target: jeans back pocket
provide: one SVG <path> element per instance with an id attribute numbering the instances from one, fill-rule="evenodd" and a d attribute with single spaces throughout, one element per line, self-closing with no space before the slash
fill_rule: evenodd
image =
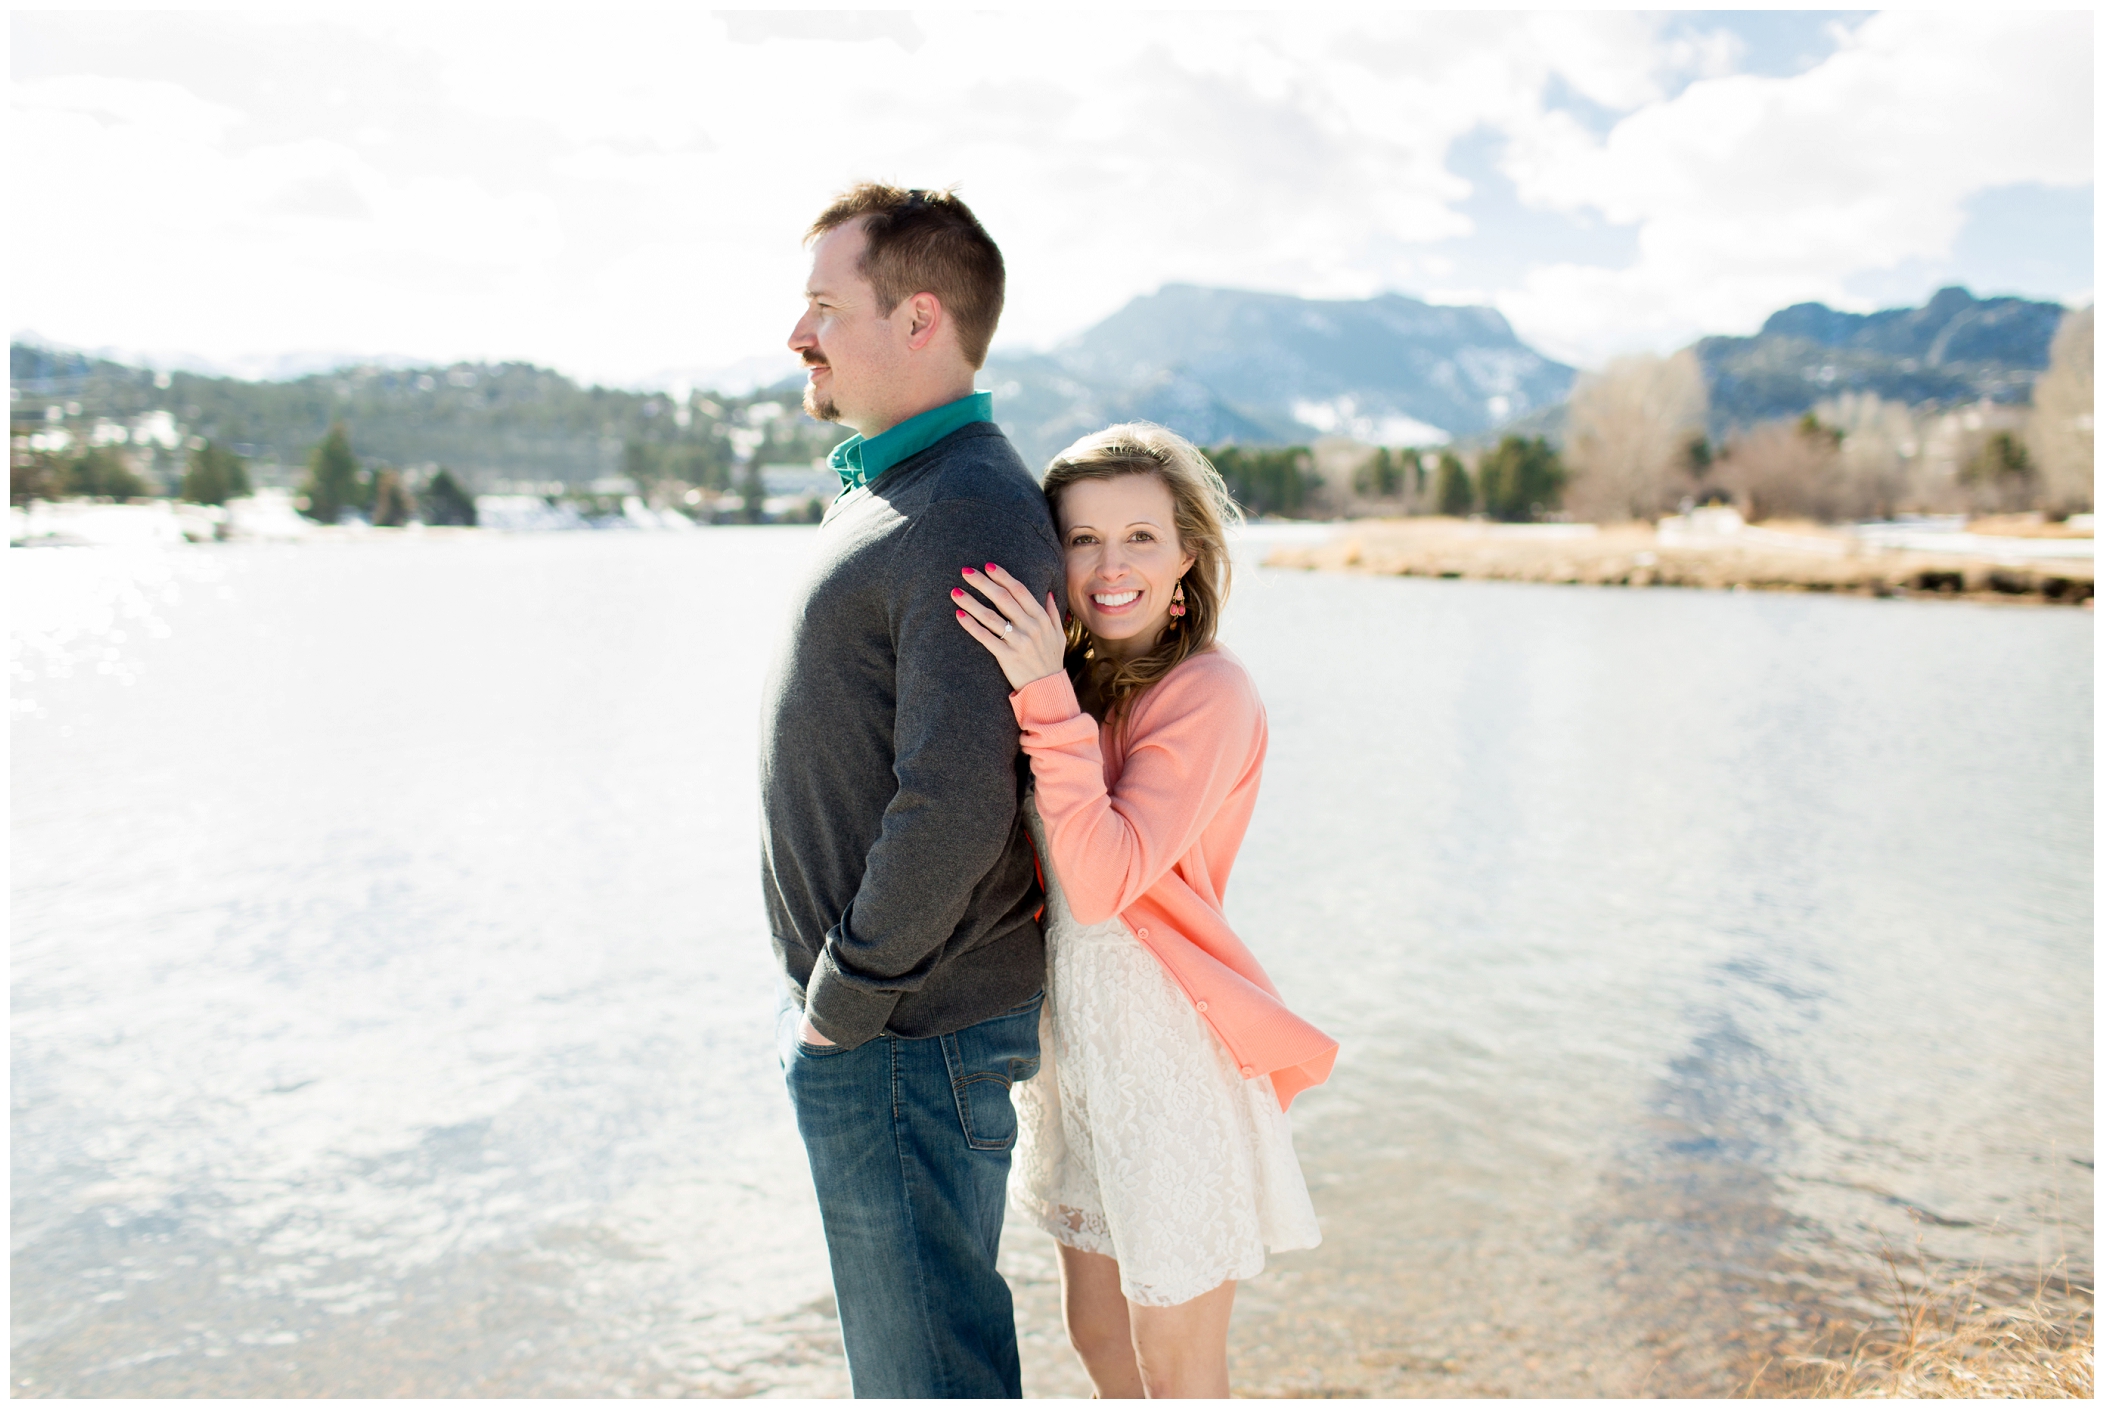
<path id="1" fill-rule="evenodd" d="M 970 1149 L 1004 1152 L 1012 1147 L 1018 1135 L 1018 1122 L 1012 1099 L 1012 1086 L 1035 1075 L 1040 1061 L 1038 1032 L 1041 996 L 1004 1014 L 940 1038 L 964 1136 Z"/>

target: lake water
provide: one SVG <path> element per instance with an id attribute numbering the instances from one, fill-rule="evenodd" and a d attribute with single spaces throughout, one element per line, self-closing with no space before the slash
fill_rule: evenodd
<path id="1" fill-rule="evenodd" d="M 16 1395 L 789 1395 L 845 1392 L 814 1205 L 771 1051 L 771 973 L 757 890 L 755 752 L 758 685 L 808 530 L 723 529 L 687 536 L 585 534 L 8 554 L 13 606 L 13 1376 Z M 1251 540 L 1226 631 L 1268 699 L 1273 752 L 1229 909 L 1294 1006 L 1343 1042 L 1334 1080 L 1295 1103 L 1296 1135 L 1326 1237 L 1241 1290 L 1234 1349 L 1238 1391 L 1277 1394 L 1720 1394 L 1827 1318 L 1868 1314 L 1880 1247 L 2026 1276 L 2057 1261 L 2079 1282 L 2092 1268 L 2092 615 L 2080 610 L 1316 576 L 1256 569 Z M 1010 1230 L 1029 1393 L 1087 1392 L 1061 1342 L 1047 1241 Z"/>

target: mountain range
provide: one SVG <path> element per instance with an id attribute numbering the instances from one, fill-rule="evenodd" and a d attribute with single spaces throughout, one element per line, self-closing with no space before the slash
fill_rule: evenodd
<path id="1" fill-rule="evenodd" d="M 1157 420 L 1198 442 L 1291 444 L 1329 433 L 1380 444 L 1482 443 L 1509 431 L 1558 439 L 1575 372 L 1523 343 L 1494 308 L 1432 305 L 1394 293 L 1361 300 L 1314 300 L 1250 291 L 1170 285 L 1131 302 L 1069 343 L 1042 354 L 994 354 L 981 381 L 996 391 L 997 415 L 1030 462 L 1040 464 L 1079 435 L 1121 419 Z M 1956 287 L 1941 290 L 1922 307 L 1855 314 L 1808 302 L 1778 311 L 1751 337 L 1708 337 L 1693 345 L 1710 391 L 1710 430 L 1717 439 L 1763 420 L 1798 416 L 1843 391 L 1867 392 L 1912 405 L 1944 406 L 1981 400 L 2027 402 L 2064 309 L 2058 304 L 2011 297 L 1980 299 Z"/>
<path id="2" fill-rule="evenodd" d="M 1313 300 L 1272 293 L 1172 285 L 1130 303 L 1068 343 L 1043 353 L 995 353 L 980 377 L 996 394 L 996 416 L 1031 464 L 1041 464 L 1079 435 L 1123 419 L 1153 419 L 1203 444 L 1304 444 L 1325 433 L 1389 444 L 1487 440 L 1511 431 L 1557 437 L 1575 371 L 1525 345 L 1495 309 L 1433 305 L 1394 293 L 1361 300 Z M 49 412 L 128 424 L 163 410 L 184 434 L 221 438 L 266 463 L 299 464 L 335 418 L 349 422 L 360 453 L 399 464 L 447 463 L 481 484 L 513 479 L 581 484 L 641 467 L 674 477 L 727 476 L 732 445 L 768 464 L 810 460 L 841 433 L 774 410 L 795 407 L 800 375 L 761 391 L 682 403 L 660 393 L 581 386 L 556 372 L 520 364 L 417 367 L 364 365 L 275 381 L 131 368 L 115 361 L 17 341 L 10 352 L 16 431 Z M 1710 387 L 1712 435 L 1777 417 L 1794 417 L 1844 390 L 1920 405 L 2027 400 L 2063 311 L 2060 305 L 1947 288 L 1921 306 L 1854 315 L 1811 302 L 1777 311 L 1753 337 L 1707 337 L 1693 346 Z"/>
<path id="3" fill-rule="evenodd" d="M 1962 287 L 1946 287 L 1919 308 L 1894 308 L 1868 314 L 1842 313 L 1817 302 L 1794 305 L 1771 315 L 1753 337 L 1708 337 L 1694 344 L 1710 393 L 1712 432 L 1803 413 L 1822 400 L 1844 391 L 1864 392 L 1912 405 L 1943 405 L 1980 400 L 2027 402 L 2036 377 L 2046 368 L 2051 340 L 2065 310 L 2059 304 L 2006 297 L 1979 299 Z"/>
<path id="4" fill-rule="evenodd" d="M 1389 443 L 1422 443 L 1475 433 L 1560 401 L 1568 394 L 1575 371 L 1522 344 L 1502 314 L 1490 308 L 1438 306 L 1393 293 L 1362 300 L 1313 300 L 1278 294 L 1172 284 L 1133 301 L 1064 346 L 1039 355 L 996 355 L 987 366 L 984 384 L 994 387 L 999 415 L 1028 458 L 1038 463 L 1084 432 L 1118 420 L 1147 418 L 1169 426 L 1201 443 L 1296 443 L 1324 433 Z"/>

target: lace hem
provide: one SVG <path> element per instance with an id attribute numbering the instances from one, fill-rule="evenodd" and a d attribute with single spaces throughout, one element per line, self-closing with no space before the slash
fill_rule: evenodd
<path id="1" fill-rule="evenodd" d="M 1047 875 L 1047 996 L 1041 1019 L 1042 1069 L 1015 1092 L 1020 1127 L 1010 1194 L 1014 1210 L 1066 1246 L 1117 1259 L 1123 1293 L 1137 1305 L 1177 1305 L 1231 1280 L 1246 1280 L 1262 1272 L 1267 1252 L 1313 1247 L 1321 1236 L 1292 1145 L 1290 1125 L 1268 1077 L 1247 1079 L 1154 956 L 1116 919 L 1084 927 L 1073 918 L 1054 875 Z M 1029 816 L 1045 855 L 1041 825 L 1032 806 Z"/>
<path id="2" fill-rule="evenodd" d="M 1169 1307 L 1189 1302 L 1228 1281 L 1247 1281 L 1262 1272 L 1265 1260 L 1262 1252 L 1216 1272 L 1189 1266 L 1179 1270 L 1181 1275 L 1172 1283 L 1141 1283 L 1131 1279 L 1120 1261 L 1120 1291 L 1134 1305 Z M 1029 1199 L 1020 1212 L 1057 1242 L 1072 1249 L 1117 1259 L 1117 1250 L 1101 1217 Z"/>

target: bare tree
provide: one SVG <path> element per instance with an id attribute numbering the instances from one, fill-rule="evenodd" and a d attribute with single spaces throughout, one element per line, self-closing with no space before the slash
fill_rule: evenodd
<path id="1" fill-rule="evenodd" d="M 1840 480 L 1833 493 L 1836 507 L 1847 519 L 1888 518 L 1898 511 L 1923 508 L 1926 500 L 1915 473 L 1920 463 L 1923 433 L 1913 412 L 1902 403 L 1885 401 L 1873 393 L 1844 392 L 1840 397 L 1818 404 L 1813 414 L 1818 424 L 1840 434 L 1838 472 Z"/>
<path id="2" fill-rule="evenodd" d="M 1958 474 L 1959 483 L 1968 491 L 1973 511 L 1991 514 L 2037 510 L 2044 496 L 2041 478 L 2022 433 L 2004 430 L 1989 434 Z"/>
<path id="3" fill-rule="evenodd" d="M 1309 487 L 1309 510 L 1318 516 L 1356 517 L 1398 512 L 1392 501 L 1383 504 L 1368 483 L 1367 471 L 1382 453 L 1378 448 L 1341 436 L 1318 437 L 1310 448 L 1313 478 L 1320 483 Z"/>
<path id="4" fill-rule="evenodd" d="M 2052 343 L 2049 367 L 2034 388 L 2033 415 L 2024 435 L 2042 478 L 2042 494 L 2049 508 L 2061 513 L 2092 510 L 2095 500 L 2093 307 L 2065 313 Z"/>
<path id="5" fill-rule="evenodd" d="M 1943 512 L 1977 513 L 2003 511 L 2006 489 L 2023 490 L 2022 477 L 2003 485 L 2004 476 L 1983 465 L 1983 458 L 1998 436 L 2005 442 L 1996 458 L 2006 460 L 2008 444 L 2021 441 L 2031 417 L 2030 409 L 1985 400 L 1923 417 L 1922 452 L 1916 474 L 1915 505 Z M 2029 480 L 2032 501 L 2036 500 L 2037 480 Z"/>
<path id="6" fill-rule="evenodd" d="M 1566 454 L 1572 477 L 1564 499 L 1575 517 L 1601 522 L 1653 517 L 1673 506 L 1694 484 L 1689 474 L 1691 448 L 1702 439 L 1708 400 L 1700 366 L 1691 349 L 1664 358 L 1640 354 L 1616 359 L 1600 372 L 1580 378 L 1570 401 Z"/>
<path id="7" fill-rule="evenodd" d="M 1768 421 L 1735 438 L 1726 448 L 1715 478 L 1735 495 L 1748 519 L 1806 518 L 1833 522 L 1850 516 L 1841 468 L 1841 437 L 1808 414 L 1798 421 Z"/>

